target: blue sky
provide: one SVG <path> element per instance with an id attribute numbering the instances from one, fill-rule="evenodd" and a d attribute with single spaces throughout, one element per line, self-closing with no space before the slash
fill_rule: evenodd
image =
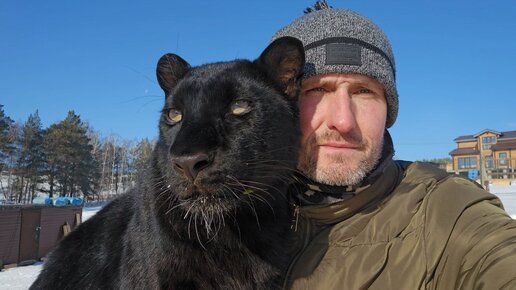
<path id="1" fill-rule="evenodd" d="M 272 34 L 301 15 L 304 8 L 313 4 L 314 0 L 219 1 L 25 1 L 9 0 L 0 2 L 0 103 L 11 118 L 22 122 L 37 109 L 45 127 L 64 118 L 68 110 L 73 110 L 103 135 L 116 134 L 126 139 L 155 138 L 157 134 L 157 122 L 164 95 L 155 80 L 155 64 L 161 55 L 168 52 L 177 53 L 193 65 L 237 58 L 256 58 L 267 45 Z M 367 16 L 383 28 L 391 41 L 396 58 L 400 111 L 398 120 L 391 130 L 399 159 L 411 160 L 446 156 L 455 146 L 453 139 L 459 135 L 474 134 L 486 128 L 502 131 L 516 130 L 516 1 L 494 1 L 408 0 L 399 1 L 329 0 L 331 6 L 352 9 Z"/>

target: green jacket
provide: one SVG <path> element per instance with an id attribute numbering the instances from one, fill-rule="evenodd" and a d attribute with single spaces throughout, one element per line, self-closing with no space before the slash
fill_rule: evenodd
<path id="1" fill-rule="evenodd" d="M 404 164 L 392 161 L 385 173 L 378 181 L 351 199 L 328 205 L 299 207 L 296 226 L 292 260 L 284 287 L 294 289 L 383 289 L 516 289 L 516 221 L 510 218 L 497 198 L 464 178 L 447 174 L 431 165 L 423 163 Z M 394 190 L 386 190 L 398 177 L 401 181 L 394 184 Z"/>

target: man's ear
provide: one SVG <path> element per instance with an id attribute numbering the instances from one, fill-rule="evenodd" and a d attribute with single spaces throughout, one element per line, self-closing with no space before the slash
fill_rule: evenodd
<path id="1" fill-rule="evenodd" d="M 268 77 L 276 84 L 278 90 L 290 98 L 296 98 L 299 92 L 301 79 L 305 62 L 305 57 L 303 45 L 301 41 L 292 37 L 283 37 L 277 39 L 270 44 L 254 62 L 261 70 L 265 72 Z"/>
<path id="2" fill-rule="evenodd" d="M 182 58 L 175 54 L 168 53 L 162 56 L 159 60 L 157 64 L 156 72 L 158 81 L 160 86 L 164 91 L 167 97 L 171 91 L 177 84 L 180 79 L 187 73 L 191 66 Z"/>

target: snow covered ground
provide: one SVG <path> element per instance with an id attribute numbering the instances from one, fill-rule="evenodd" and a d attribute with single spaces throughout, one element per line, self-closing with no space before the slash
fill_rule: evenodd
<path id="1" fill-rule="evenodd" d="M 510 214 L 513 219 L 516 219 L 516 191 L 515 191 L 511 193 L 501 193 L 495 194 L 499 197 L 503 203 L 505 210 Z"/>
<path id="2" fill-rule="evenodd" d="M 91 217 L 99 211 L 102 207 L 103 206 L 96 206 L 92 207 L 87 207 L 83 208 L 82 217 L 83 222 L 90 218 Z"/>
<path id="3" fill-rule="evenodd" d="M 8 269 L 0 272 L 0 290 L 17 290 L 28 289 L 39 273 L 42 267 L 43 262 L 39 262 L 33 265 Z M 516 219 L 516 191 L 498 190 L 497 194 L 502 201 L 507 212 L 510 214 L 513 219 Z M 83 208 L 83 221 L 85 221 L 96 213 L 102 206 L 98 206 L 94 207 Z M 492 188 L 492 192 L 497 190 Z"/>

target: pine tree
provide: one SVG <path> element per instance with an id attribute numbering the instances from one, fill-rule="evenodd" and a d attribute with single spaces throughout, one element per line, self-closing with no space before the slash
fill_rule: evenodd
<path id="1" fill-rule="evenodd" d="M 18 180 L 17 185 L 18 202 L 25 200 L 31 200 L 34 198 L 38 184 L 42 182 L 42 177 L 44 173 L 44 166 L 45 164 L 43 148 L 43 133 L 41 121 L 37 110 L 35 113 L 30 115 L 23 126 L 20 141 L 20 151 L 17 163 L 16 169 Z"/>
<path id="2" fill-rule="evenodd" d="M 6 116 L 3 109 L 3 105 L 0 104 L 0 173 L 4 170 L 6 163 L 5 159 L 8 157 L 9 151 L 13 150 L 13 146 L 9 139 L 9 135 L 10 127 L 13 121 L 10 117 Z"/>
<path id="3" fill-rule="evenodd" d="M 80 117 L 71 110 L 64 120 L 56 124 L 51 125 L 46 131 L 44 139 L 44 149 L 47 159 L 48 169 L 47 173 L 50 187 L 48 191 L 52 197 L 58 188 L 60 196 L 75 196 L 80 192 L 86 197 L 94 194 L 95 183 L 97 182 L 98 174 L 96 162 L 92 152 L 93 148 L 87 135 L 88 128 L 81 122 Z"/>
<path id="4" fill-rule="evenodd" d="M 10 186 L 12 171 L 8 166 L 10 157 L 14 153 L 14 148 L 12 140 L 10 137 L 11 133 L 11 127 L 13 123 L 12 119 L 5 115 L 3 108 L 3 105 L 0 104 L 0 190 L 4 196 L 4 199 L 9 200 L 10 198 Z M 8 178 L 7 179 L 7 185 L 3 181 L 4 171 L 7 171 Z"/>

